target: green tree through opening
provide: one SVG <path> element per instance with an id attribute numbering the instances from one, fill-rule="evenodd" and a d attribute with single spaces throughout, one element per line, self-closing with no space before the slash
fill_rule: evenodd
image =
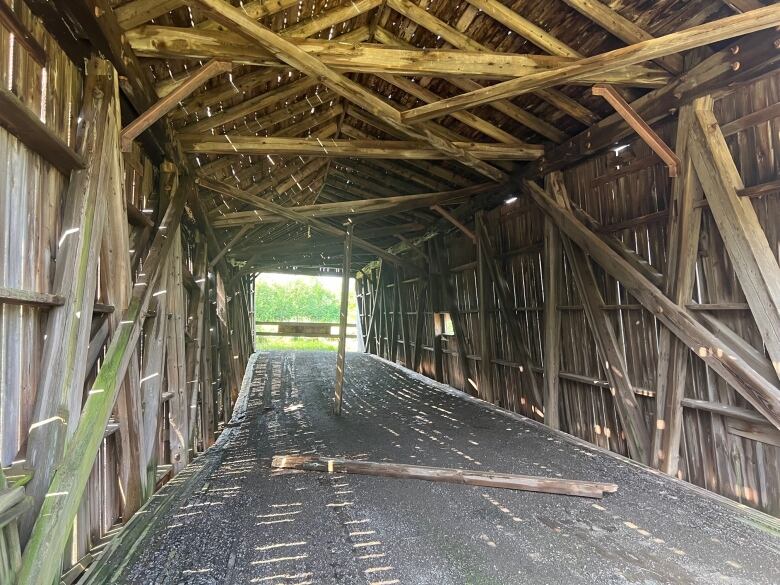
<path id="1" fill-rule="evenodd" d="M 294 276 L 271 274 L 260 274 L 255 282 L 255 322 L 302 322 L 339 323 L 341 279 L 332 277 Z M 335 349 L 338 341 L 333 339 L 274 337 L 258 335 L 257 340 L 257 349 Z M 353 325 L 356 321 L 356 300 L 354 292 L 354 281 L 350 282 L 348 322 Z M 354 350 L 355 339 L 348 339 L 348 350 Z"/>

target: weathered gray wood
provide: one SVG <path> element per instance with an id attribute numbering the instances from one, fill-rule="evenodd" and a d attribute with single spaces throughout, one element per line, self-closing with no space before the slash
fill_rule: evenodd
<path id="1" fill-rule="evenodd" d="M 543 398 L 535 375 L 528 344 L 518 324 L 509 284 L 502 274 L 490 239 L 484 225 L 477 228 L 482 230 L 481 239 L 481 251 L 485 256 L 485 261 L 499 301 L 499 308 L 503 315 L 510 333 L 511 342 L 517 353 L 518 360 L 522 365 L 521 369 L 533 397 L 539 407 L 543 407 Z"/>
<path id="2" fill-rule="evenodd" d="M 349 284 L 351 269 L 352 239 L 353 224 L 350 223 L 347 227 L 344 245 L 344 256 L 342 274 L 342 284 L 340 306 L 339 338 L 338 345 L 336 369 L 336 375 L 333 410 L 335 415 L 340 415 L 342 409 L 343 391 L 346 363 L 346 336 L 348 316 Z"/>
<path id="3" fill-rule="evenodd" d="M 26 457 L 35 474 L 27 489 L 33 500 L 33 506 L 20 523 L 23 541 L 29 534 L 58 463 L 56 443 L 64 437 L 63 432 L 72 435 L 81 412 L 82 393 L 86 374 L 83 359 L 88 349 L 97 275 L 97 261 L 106 211 L 106 193 L 109 185 L 110 173 L 117 123 L 115 73 L 107 62 L 97 59 L 90 62 L 81 115 L 85 122 L 80 152 L 91 154 L 87 168 L 73 172 L 65 199 L 65 206 L 53 290 L 64 299 L 64 304 L 49 312 L 40 377 L 28 438 Z"/>
<path id="4" fill-rule="evenodd" d="M 544 353 L 543 357 L 544 381 L 544 423 L 554 429 L 560 429 L 560 386 L 559 373 L 560 369 L 561 319 L 559 308 L 559 284 L 561 276 L 562 262 L 562 254 L 560 238 L 557 228 L 549 219 L 545 217 L 544 236 L 544 255 L 543 259 L 544 281 Z M 551 191 L 548 185 L 547 190 Z"/>
<path id="5" fill-rule="evenodd" d="M 52 307 L 62 306 L 65 302 L 64 296 L 47 293 L 42 293 L 6 287 L 0 287 L 0 304 L 8 304 L 33 306 L 45 309 Z"/>
<path id="6" fill-rule="evenodd" d="M 667 230 L 668 241 L 664 288 L 666 295 L 678 305 L 685 306 L 692 296 L 701 222 L 701 208 L 696 205 L 702 198 L 702 190 L 689 155 L 689 144 L 695 105 L 688 104 L 682 107 L 678 117 L 676 151 L 681 160 L 680 173 L 674 183 Z M 667 327 L 662 327 L 659 333 L 658 366 L 656 377 L 656 422 L 654 430 L 651 465 L 671 475 L 677 474 L 682 428 L 682 401 L 688 372 L 689 348 L 672 334 Z"/>
<path id="7" fill-rule="evenodd" d="M 186 375 L 185 336 L 185 322 L 186 315 L 183 296 L 182 259 L 181 231 L 174 231 L 170 235 L 174 240 L 169 257 L 167 283 L 161 282 L 154 294 L 164 294 L 169 297 L 167 303 L 168 315 L 166 361 L 167 391 L 173 395 L 169 401 L 169 427 L 170 462 L 173 466 L 173 474 L 177 473 L 188 463 L 189 435 L 189 404 Z"/>
<path id="8" fill-rule="evenodd" d="M 441 292 L 453 326 L 457 348 L 459 366 L 463 380 L 464 387 L 468 387 L 472 379 L 470 371 L 468 343 L 463 326 L 455 292 L 452 284 L 448 261 L 438 240 L 433 240 L 434 255 L 437 261 L 438 273 L 441 284 Z"/>
<path id="9" fill-rule="evenodd" d="M 186 387 L 189 394 L 189 428 L 188 433 L 190 445 L 194 445 L 196 426 L 198 420 L 197 413 L 203 418 L 203 404 L 204 388 L 201 377 L 201 363 L 203 354 L 204 320 L 208 274 L 207 243 L 201 240 L 198 244 L 193 262 L 194 275 L 196 288 L 192 291 L 189 301 L 186 326 L 189 333 L 185 346 L 186 362 Z M 200 402 L 200 410 L 197 408 Z"/>
<path id="10" fill-rule="evenodd" d="M 103 195 L 107 201 L 107 215 L 106 228 L 103 233 L 100 257 L 102 301 L 116 308 L 107 317 L 110 335 L 114 334 L 129 303 L 132 291 L 131 259 L 128 247 L 129 241 L 126 196 L 122 187 L 125 171 L 120 152 L 114 151 L 111 179 L 111 188 Z M 142 408 L 138 389 L 140 385 L 140 366 L 137 350 L 130 360 L 127 373 L 120 389 L 116 407 L 116 419 L 121 431 L 119 435 L 120 455 L 118 459 L 120 483 L 122 495 L 121 512 L 123 518 L 129 518 L 140 507 L 142 498 L 143 469 L 140 456 L 143 451 L 143 436 L 141 432 Z"/>
<path id="11" fill-rule="evenodd" d="M 397 303 L 398 317 L 400 322 L 402 341 L 404 367 L 411 368 L 412 353 L 409 333 L 408 314 L 406 310 L 405 299 L 403 293 L 403 277 L 402 270 L 395 270 L 395 292 L 397 299 Z"/>
<path id="12" fill-rule="evenodd" d="M 141 462 L 145 477 L 142 489 L 142 501 L 146 501 L 154 492 L 158 459 L 158 428 L 161 406 L 163 382 L 165 376 L 163 366 L 165 362 L 168 317 L 167 312 L 167 295 L 159 295 L 153 299 L 153 317 L 145 321 L 144 328 L 144 349 L 139 387 L 141 396 L 143 447 Z"/>
<path id="13" fill-rule="evenodd" d="M 709 102 L 701 106 L 695 111 L 690 145 L 691 157 L 711 211 L 741 286 L 776 372 L 780 375 L 780 267 L 775 257 L 750 199 L 739 197 L 738 193 L 744 186 Z"/>
<path id="14" fill-rule="evenodd" d="M 153 291 L 162 271 L 164 261 L 173 243 L 171 235 L 178 230 L 187 190 L 180 190 L 172 199 L 152 244 L 142 273 L 134 286 L 132 299 L 108 348 L 102 365 L 94 381 L 82 410 L 81 421 L 68 442 L 59 467 L 48 489 L 50 496 L 45 499 L 24 552 L 22 564 L 17 581 L 18 585 L 29 585 L 52 582 L 59 573 L 61 555 L 64 549 L 96 456 L 122 380 L 135 348 Z"/>
<path id="15" fill-rule="evenodd" d="M 527 491 L 595 498 L 601 498 L 606 493 L 615 493 L 619 487 L 615 484 L 511 474 L 388 463 L 383 463 L 316 456 L 275 455 L 272 460 L 271 467 L 277 469 L 293 469 L 331 473 L 357 474 L 404 479 L 413 479 Z"/>
<path id="16" fill-rule="evenodd" d="M 602 308 L 604 303 L 590 260 L 581 249 L 573 245 L 569 239 L 564 236 L 562 242 L 585 312 L 588 322 L 593 333 L 602 366 L 614 395 L 614 401 L 626 438 L 630 454 L 633 459 L 646 463 L 650 462 L 650 434 L 642 414 L 628 370 L 624 352 L 618 343 L 616 334 L 610 320 Z M 561 173 L 556 172 L 549 175 L 549 191 L 560 206 L 571 209 Z"/>
<path id="17" fill-rule="evenodd" d="M 489 284 L 489 277 L 485 263 L 485 257 L 482 253 L 484 230 L 477 228 L 476 233 L 477 277 L 477 293 L 480 347 L 480 356 L 478 388 L 482 398 L 490 403 L 494 403 L 496 399 L 494 394 L 492 369 L 493 345 L 490 318 L 493 298 L 492 289 Z M 484 225 L 484 213 L 481 211 L 476 214 L 475 224 Z"/>
<path id="18" fill-rule="evenodd" d="M 428 293 L 428 283 L 424 281 L 418 293 L 417 306 L 415 317 L 415 340 L 414 355 L 412 365 L 412 369 L 419 372 L 422 357 L 423 345 L 423 331 L 425 315 L 426 298 Z"/>
<path id="19" fill-rule="evenodd" d="M 28 148 L 37 153 L 61 172 L 67 174 L 75 170 L 85 168 L 84 151 L 77 153 L 62 140 L 16 97 L 11 91 L 4 87 L 0 87 L 0 125 L 22 141 Z"/>
<path id="20" fill-rule="evenodd" d="M 685 308 L 679 307 L 574 217 L 570 211 L 558 205 L 536 184 L 525 180 L 522 187 L 556 223 L 559 229 L 587 253 L 609 274 L 620 281 L 639 302 L 652 313 L 679 338 L 761 412 L 776 426 L 780 427 L 780 389 L 743 359 L 729 345 L 702 326 Z"/>

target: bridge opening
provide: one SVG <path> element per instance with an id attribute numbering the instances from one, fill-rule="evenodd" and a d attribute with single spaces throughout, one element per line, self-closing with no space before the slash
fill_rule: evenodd
<path id="1" fill-rule="evenodd" d="M 255 280 L 255 296 L 254 311 L 257 350 L 319 350 L 336 351 L 338 347 L 342 276 L 322 275 L 305 275 L 285 273 L 264 273 L 259 274 Z M 359 351 L 360 347 L 357 332 L 357 302 L 353 278 L 349 278 L 347 314 L 346 351 Z"/>

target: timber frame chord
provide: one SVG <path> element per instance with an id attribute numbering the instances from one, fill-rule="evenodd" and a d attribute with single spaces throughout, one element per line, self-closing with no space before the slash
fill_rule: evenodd
<path id="1" fill-rule="evenodd" d="M 671 0 L 655 3 L 578 0 L 512 2 L 419 0 L 120 0 L 22 0 L 0 4 L 4 85 L 0 92 L 0 156 L 7 170 L 0 196 L 0 352 L 3 408 L 0 412 L 0 516 L 0 580 L 24 585 L 76 578 L 93 559 L 94 535 L 107 536 L 99 515 L 123 525 L 168 481 L 211 445 L 229 425 L 255 339 L 253 278 L 260 273 L 337 274 L 343 281 L 332 412 L 348 418 L 347 300 L 350 277 L 355 276 L 359 340 L 365 351 L 760 510 L 780 516 L 780 396 L 780 267 L 777 263 L 780 169 L 777 157 L 780 4 L 754 0 Z"/>

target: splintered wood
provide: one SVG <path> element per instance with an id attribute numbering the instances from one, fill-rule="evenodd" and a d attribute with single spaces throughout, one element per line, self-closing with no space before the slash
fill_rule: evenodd
<path id="1" fill-rule="evenodd" d="M 343 473 L 407 479 L 416 479 L 428 481 L 508 489 L 601 499 L 605 493 L 615 493 L 618 488 L 617 484 L 489 472 L 389 463 L 384 463 L 315 456 L 295 456 L 275 455 L 272 460 L 271 467 L 277 469 L 288 469 L 334 473 Z"/>

